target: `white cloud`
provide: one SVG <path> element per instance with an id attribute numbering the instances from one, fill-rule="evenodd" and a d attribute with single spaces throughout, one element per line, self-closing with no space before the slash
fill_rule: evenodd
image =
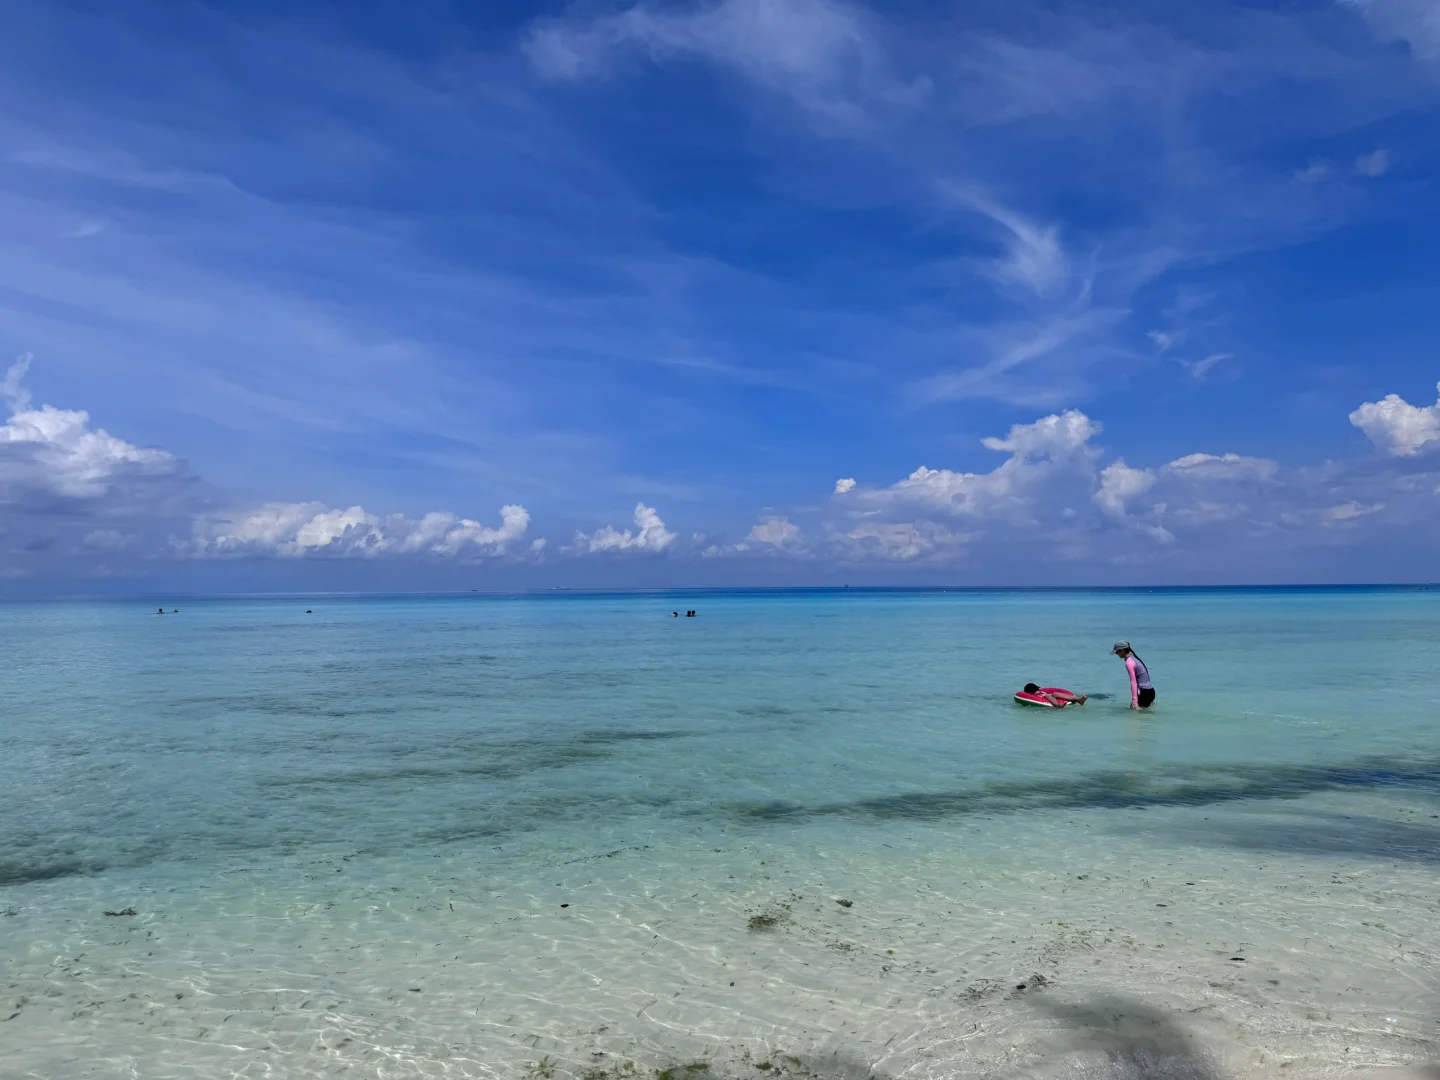
<path id="1" fill-rule="evenodd" d="M 1279 467 L 1276 461 L 1226 452 L 1221 455 L 1198 453 L 1185 456 L 1170 462 L 1165 468 L 1171 475 L 1182 478 L 1204 480 L 1268 480 L 1275 476 Z"/>
<path id="2" fill-rule="evenodd" d="M 1009 456 L 990 472 L 974 473 L 922 466 L 898 482 L 880 489 L 845 488 L 855 493 L 843 503 L 850 523 L 830 525 L 819 548 L 831 550 L 846 562 L 874 560 L 941 565 L 951 563 L 988 542 L 1000 543 L 1012 552 L 1017 546 L 1050 545 L 1054 556 L 1067 559 L 1086 544 L 1090 526 L 1081 521 L 1075 503 L 1087 503 L 1095 488 L 1097 448 L 1092 443 L 1102 427 L 1077 409 L 1012 426 L 1005 435 L 982 438 L 983 447 Z M 970 527 L 962 533 L 927 517 L 933 514 L 966 519 Z"/>
<path id="3" fill-rule="evenodd" d="M 801 529 L 783 517 L 771 516 L 753 526 L 747 537 L 754 542 L 770 545 L 776 548 L 783 548 L 799 544 L 801 537 Z"/>
<path id="4" fill-rule="evenodd" d="M 1191 525 L 1232 520 L 1240 510 L 1240 504 L 1216 499 L 1217 491 L 1237 496 L 1232 485 L 1272 480 L 1278 470 L 1278 463 L 1270 460 L 1231 453 L 1220 454 L 1194 453 L 1177 459 L 1158 469 L 1138 469 L 1130 467 L 1121 458 L 1101 470 L 1099 487 L 1093 495 L 1093 501 L 1108 517 L 1139 529 L 1159 542 L 1168 543 L 1176 538 L 1159 520 L 1167 515 Z M 1170 501 L 1153 501 L 1143 515 L 1150 520 L 1141 520 L 1131 515 L 1130 502 L 1157 488 L 1162 496 L 1167 492 L 1180 501 L 1173 507 Z"/>
<path id="5" fill-rule="evenodd" d="M 87 412 L 35 405 L 24 383 L 30 357 L 21 357 L 0 383 L 0 394 L 10 405 L 9 421 L 0 427 L 0 499 L 17 546 L 30 554 L 109 559 L 120 554 L 139 561 L 167 553 L 180 558 L 424 556 L 455 559 L 503 555 L 528 530 L 529 513 L 520 505 L 502 507 L 499 526 L 489 526 L 451 513 L 433 512 L 414 519 L 401 515 L 378 516 L 356 505 L 344 510 L 319 503 L 271 503 L 224 512 L 201 511 L 202 490 L 176 457 L 166 451 L 137 446 L 92 426 Z"/>
<path id="6" fill-rule="evenodd" d="M 857 499 L 866 504 L 918 503 L 953 514 L 987 515 L 1008 512 L 1026 514 L 1033 505 L 1039 490 L 1058 474 L 1077 471 L 1087 474 L 1095 453 L 1088 443 L 1102 428 L 1076 409 L 1057 415 L 1051 415 L 1029 424 L 1015 424 L 1005 438 L 989 437 L 980 440 L 987 449 L 1009 453 L 1011 457 L 989 473 L 977 474 L 920 466 L 906 478 L 882 490 L 861 492 Z"/>
<path id="7" fill-rule="evenodd" d="M 63 231 L 61 235 L 67 239 L 85 239 L 99 234 L 105 230 L 106 226 L 105 222 L 91 219 L 83 221 L 70 228 Z"/>
<path id="8" fill-rule="evenodd" d="M 982 445 L 991 450 L 1009 452 L 1022 459 L 1040 456 L 1058 457 L 1069 456 L 1087 449 L 1088 441 L 1102 432 L 1102 426 L 1077 410 L 1069 410 L 1062 414 L 1048 416 L 1029 424 L 1013 424 L 1006 438 L 988 437 L 982 439 Z"/>
<path id="9" fill-rule="evenodd" d="M 178 458 L 162 450 L 138 446 L 93 425 L 87 412 L 36 404 L 25 382 L 31 359 L 27 353 L 11 366 L 0 381 L 0 396 L 8 406 L 8 417 L 0 427 L 0 533 L 5 547 L 36 570 L 60 560 L 89 559 L 93 567 L 113 568 L 112 559 L 123 551 L 132 559 L 143 559 L 165 549 L 170 536 L 188 526 L 188 517 L 199 504 L 199 488 Z"/>
<path id="10" fill-rule="evenodd" d="M 1144 304 L 1143 289 L 1172 268 L 1308 233 L 1324 199 L 1297 196 L 1288 170 L 1239 156 L 1188 115 L 1218 90 L 1245 86 L 1242 99 L 1272 111 L 1270 86 L 1327 84 L 1352 69 L 1310 36 L 1308 20 L 1230 11 L 1232 47 L 1201 45 L 1189 28 L 1160 19 L 1094 18 L 1037 7 L 1013 21 L 984 5 L 961 5 L 939 22 L 886 6 L 819 0 L 645 0 L 595 17 L 589 4 L 534 25 L 524 46 L 537 71 L 558 80 L 604 76 L 625 58 L 678 67 L 698 58 L 758 91 L 783 96 L 813 117 L 807 133 L 865 138 L 867 154 L 852 187 L 819 186 L 867 203 L 879 197 L 888 205 L 924 198 L 914 210 L 935 228 L 933 200 L 964 204 L 990 221 L 960 220 L 953 251 L 974 252 L 977 231 L 994 233 L 1002 248 L 991 257 L 921 260 L 929 285 L 961 268 L 978 271 L 999 287 L 991 304 L 951 302 L 962 293 L 953 280 L 943 281 L 938 304 L 916 303 L 899 322 L 924 358 L 907 388 L 917 399 L 933 402 L 988 398 L 1043 408 L 1060 407 L 1093 388 L 1102 364 L 1114 375 L 1137 361 L 1119 330 Z M 1095 159 L 1080 130 L 1110 131 L 1116 116 L 1153 136 L 1153 146 L 1184 146 L 1189 157 L 1183 183 L 1165 179 L 1177 159 L 1147 150 Z M 1080 174 L 1136 206 L 1113 227 L 1070 215 L 1052 188 Z M 783 152 L 801 178 L 808 172 L 803 147 L 791 144 Z M 768 99 L 759 105 L 771 124 L 777 112 Z M 1198 379 L 1214 361 L 1199 360 L 1192 370 Z M 1327 161 L 1311 180 L 1334 171 Z"/>
<path id="11" fill-rule="evenodd" d="M 139 447 L 91 426 L 88 412 L 60 409 L 47 404 L 35 409 L 24 381 L 31 360 L 27 354 L 10 367 L 0 388 L 10 408 L 9 420 L 0 428 L 0 502 L 13 503 L 46 496 L 77 500 L 103 500 L 116 485 L 143 478 L 178 477 L 182 471 L 179 460 L 164 451 Z"/>
<path id="12" fill-rule="evenodd" d="M 1395 457 L 1414 456 L 1429 444 L 1440 442 L 1440 399 L 1435 405 L 1426 407 L 1413 406 L 1397 395 L 1390 394 L 1378 402 L 1367 402 L 1349 414 L 1350 423 L 1364 431 L 1376 447 Z"/>
<path id="13" fill-rule="evenodd" d="M 1184 365 L 1194 379 L 1203 380 L 1212 368 L 1224 361 L 1233 358 L 1233 353 L 1222 352 L 1209 355 L 1198 361 L 1184 363 Z"/>
<path id="14" fill-rule="evenodd" d="M 636 505 L 633 519 L 636 532 L 626 530 L 622 532 L 609 525 L 591 534 L 577 532 L 571 550 L 580 553 L 624 552 L 628 551 L 658 553 L 667 550 L 677 538 L 677 534 L 668 530 L 656 510 L 641 502 Z"/>
<path id="15" fill-rule="evenodd" d="M 116 530 L 109 529 L 91 531 L 83 537 L 79 546 L 82 551 L 100 553 L 111 553 L 123 550 L 130 542 L 131 538 Z"/>
<path id="16" fill-rule="evenodd" d="M 1056 395 L 1055 386 L 1063 387 L 1067 378 L 1073 379 L 1075 368 L 1089 363 L 1097 356 L 1090 351 L 1102 333 L 1124 321 L 1129 311 L 1117 308 L 1091 307 L 1088 294 L 1084 291 L 1076 303 L 1063 298 L 1046 306 L 1055 309 L 1020 323 L 992 325 L 979 333 L 981 349 L 992 357 L 985 363 L 927 377 L 915 383 L 915 397 L 933 403 L 988 398 L 1023 403 L 1047 403 Z M 1042 378 L 1032 369 L 1020 377 L 1011 376 L 1017 369 L 1044 366 L 1046 373 Z"/>
<path id="17" fill-rule="evenodd" d="M 1130 468 L 1120 459 L 1104 468 L 1100 475 L 1101 483 L 1093 498 L 1095 503 L 1111 516 L 1124 517 L 1128 500 L 1143 493 L 1153 487 L 1157 480 L 1156 474 L 1151 470 Z"/>
<path id="18" fill-rule="evenodd" d="M 1324 516 L 1331 521 L 1344 521 L 1366 516 L 1379 512 L 1385 508 L 1385 503 L 1382 502 L 1368 505 L 1364 505 L 1352 500 L 1329 508 L 1324 512 Z"/>
<path id="19" fill-rule="evenodd" d="M 193 524 L 193 539 L 186 552 L 199 557 L 277 556 L 282 558 L 325 557 L 370 557 L 404 555 L 428 555 L 450 558 L 504 555 L 510 543 L 523 536 L 529 525 L 529 513 L 520 505 L 501 507 L 501 525 L 495 529 L 450 513 L 432 512 L 416 520 L 400 515 L 378 516 L 358 506 L 338 510 L 317 502 L 302 503 L 270 503 L 244 511 L 198 518 Z"/>
<path id="20" fill-rule="evenodd" d="M 1432 0 L 1340 0 L 1341 4 L 1361 10 L 1378 36 L 1388 39 L 1407 41 L 1416 57 L 1430 61 L 1440 61 L 1440 6 Z"/>
<path id="21" fill-rule="evenodd" d="M 1357 156 L 1352 165 L 1353 174 L 1371 179 L 1379 178 L 1388 172 L 1392 163 L 1388 151 L 1382 146 L 1368 153 Z M 1337 173 L 1337 165 L 1328 159 L 1316 159 L 1293 175 L 1298 182 L 1309 184 L 1315 184 L 1334 178 Z"/>
<path id="22" fill-rule="evenodd" d="M 1154 524 L 1141 525 L 1142 530 L 1159 543 L 1172 543 L 1175 539 L 1175 535 L 1169 530 L 1162 525 Z"/>
<path id="23" fill-rule="evenodd" d="M 33 354 L 25 353 L 18 357 L 7 370 L 3 383 L 0 383 L 0 393 L 6 400 L 12 413 L 25 411 L 29 409 L 33 397 L 23 383 L 33 360 Z"/>
<path id="24" fill-rule="evenodd" d="M 1377 178 L 1384 175 L 1389 170 L 1391 163 L 1388 153 L 1384 148 L 1378 148 L 1371 153 L 1359 156 L 1353 165 L 1357 174 L 1370 178 Z"/>
<path id="25" fill-rule="evenodd" d="M 842 536 L 845 543 L 843 554 L 851 558 L 876 558 L 887 561 L 911 562 L 925 558 L 947 561 L 961 552 L 972 535 L 951 531 L 932 522 L 919 521 L 915 522 L 863 524 L 850 530 Z"/>
<path id="26" fill-rule="evenodd" d="M 856 104 L 857 98 L 905 103 L 921 99 L 929 86 L 923 79 L 907 85 L 896 81 L 872 30 L 870 16 L 863 8 L 833 0 L 723 0 L 683 12 L 641 2 L 623 11 L 595 18 L 567 17 L 540 22 L 527 37 L 523 49 L 538 72 L 549 79 L 575 80 L 606 75 L 617 58 L 637 54 L 659 60 L 695 55 L 740 74 L 757 86 L 783 95 L 828 126 L 850 129 L 868 123 L 863 111 Z"/>
<path id="27" fill-rule="evenodd" d="M 739 556 L 783 556 L 809 559 L 813 553 L 803 539 L 802 530 L 785 517 L 771 514 L 764 517 L 749 530 L 744 540 L 731 545 L 708 543 L 706 534 L 696 532 L 691 539 L 703 559 L 727 558 Z"/>
<path id="28" fill-rule="evenodd" d="M 1070 278 L 1070 265 L 1055 226 L 1043 226 L 1021 214 L 976 193 L 962 191 L 954 194 L 966 205 L 1004 228 L 1007 234 L 1005 256 L 989 264 L 989 274 L 1000 282 L 1021 285 L 1038 294 L 1047 293 Z"/>
<path id="29" fill-rule="evenodd" d="M 856 480 L 852 478 L 842 478 L 835 481 L 834 492 L 837 495 L 845 494 L 853 490 L 856 486 Z"/>

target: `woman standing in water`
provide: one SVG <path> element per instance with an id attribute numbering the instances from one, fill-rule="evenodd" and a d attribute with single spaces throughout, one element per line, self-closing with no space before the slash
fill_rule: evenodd
<path id="1" fill-rule="evenodd" d="M 1120 641 L 1113 646 L 1113 653 L 1124 661 L 1130 681 L 1132 692 L 1132 700 L 1131 709 L 1148 709 L 1155 701 L 1156 693 L 1152 685 L 1148 669 L 1142 660 L 1135 654 L 1128 641 Z"/>

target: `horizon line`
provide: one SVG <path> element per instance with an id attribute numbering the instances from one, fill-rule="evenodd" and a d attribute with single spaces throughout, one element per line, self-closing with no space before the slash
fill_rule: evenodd
<path id="1" fill-rule="evenodd" d="M 0 597 L 0 604 L 79 602 L 135 603 L 165 599 L 169 602 L 233 600 L 334 599 L 508 599 L 575 596 L 663 596 L 687 594 L 902 593 L 1096 593 L 1417 590 L 1440 589 L 1440 582 L 1407 582 L 1121 585 L 959 585 L 679 586 L 648 588 L 558 586 L 512 590 L 452 590 L 243 592 L 209 593 L 64 594 Z"/>

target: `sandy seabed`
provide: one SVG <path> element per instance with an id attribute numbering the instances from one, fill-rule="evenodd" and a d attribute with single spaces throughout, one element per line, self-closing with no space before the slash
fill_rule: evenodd
<path id="1" fill-rule="evenodd" d="M 1440 805 L 1422 794 L 1362 792 L 1317 795 L 1278 804 L 989 815 L 962 821 L 728 831 L 673 826 L 661 837 L 617 837 L 595 851 L 537 844 L 520 856 L 457 850 L 408 855 L 313 851 L 278 865 L 114 871 L 14 886 L 0 894 L 1 1075 L 10 1078 L 287 1078 L 512 1077 L 677 1080 L 741 1077 L 1101 1077 L 1440 1076 Z"/>

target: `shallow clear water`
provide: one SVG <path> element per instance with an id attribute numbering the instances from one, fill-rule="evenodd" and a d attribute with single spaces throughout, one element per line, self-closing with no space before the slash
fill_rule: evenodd
<path id="1" fill-rule="evenodd" d="M 186 601 L 164 618 L 121 603 L 0 608 L 5 718 L 0 739 L 0 983 L 10 1076 L 616 1075 L 704 1063 L 714 1075 L 1266 1075 L 1282 1065 L 1295 1075 L 1440 1061 L 1440 710 L 1434 703 L 1440 593 L 1416 590 L 817 593 Z M 1124 669 L 1107 650 L 1128 637 L 1151 666 L 1160 699 L 1151 714 L 1130 713 Z M 1019 709 L 1009 695 L 1030 680 L 1099 695 L 1081 710 Z"/>

